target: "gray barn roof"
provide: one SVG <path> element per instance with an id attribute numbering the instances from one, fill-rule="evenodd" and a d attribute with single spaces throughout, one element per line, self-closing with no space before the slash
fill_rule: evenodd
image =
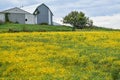
<path id="1" fill-rule="evenodd" d="M 43 3 L 42 4 L 38 4 L 27 6 L 20 9 L 22 9 L 32 14 L 36 11 L 37 8 L 43 5 L 47 7 L 51 12 L 53 14 L 49 7 L 47 6 Z"/>
<path id="2" fill-rule="evenodd" d="M 8 9 L 1 12 L 2 13 L 19 13 L 30 14 L 30 13 L 24 10 L 17 7 L 9 9 Z"/>

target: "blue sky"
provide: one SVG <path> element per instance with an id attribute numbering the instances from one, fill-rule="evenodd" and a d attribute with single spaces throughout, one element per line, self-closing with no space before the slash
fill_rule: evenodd
<path id="1" fill-rule="evenodd" d="M 108 27 L 113 28 L 119 28 L 120 30 L 120 21 L 119 23 L 120 19 L 120 0 L 75 0 L 77 1 L 73 0 L 1 0 L 0 3 L 0 10 L 7 9 L 5 8 L 17 7 L 15 6 L 20 7 L 21 5 L 25 6 L 41 3 L 46 3 L 50 8 L 53 11 L 54 15 L 54 20 L 58 22 L 60 22 L 64 16 L 68 14 L 70 12 L 75 10 L 80 11 L 82 11 L 89 17 L 93 20 L 95 25 Z"/>

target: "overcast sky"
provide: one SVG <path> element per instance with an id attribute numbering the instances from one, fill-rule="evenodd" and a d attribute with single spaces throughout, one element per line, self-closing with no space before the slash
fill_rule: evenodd
<path id="1" fill-rule="evenodd" d="M 26 6 L 40 3 L 44 3 L 48 5 L 53 12 L 54 14 L 54 20 L 58 22 L 60 22 L 62 18 L 70 12 L 75 10 L 84 12 L 85 14 L 93 20 L 95 25 L 108 27 L 111 28 L 119 28 L 120 30 L 120 0 L 0 0 L 0 10 L 2 10 L 13 7 L 19 7 L 23 5 L 24 6 Z"/>

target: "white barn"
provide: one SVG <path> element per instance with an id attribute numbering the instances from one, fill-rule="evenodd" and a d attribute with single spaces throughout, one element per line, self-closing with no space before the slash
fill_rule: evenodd
<path id="1" fill-rule="evenodd" d="M 39 24 L 46 23 L 50 25 L 53 25 L 53 14 L 51 10 L 49 9 L 50 8 L 45 5 L 46 4 L 37 5 L 39 4 L 35 5 L 34 5 L 21 8 L 16 7 L 11 9 L 5 10 L 1 12 L 0 13 L 0 21 L 6 22 L 8 20 L 11 22 L 22 24 Z"/>

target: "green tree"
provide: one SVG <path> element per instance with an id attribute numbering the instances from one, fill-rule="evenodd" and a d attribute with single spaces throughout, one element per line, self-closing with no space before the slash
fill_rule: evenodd
<path id="1" fill-rule="evenodd" d="M 89 22 L 90 21 L 88 17 L 87 18 L 83 12 L 73 11 L 72 12 L 68 14 L 68 15 L 63 18 L 63 23 L 68 23 L 72 25 L 73 26 L 73 30 L 75 30 L 75 28 L 77 28 L 81 29 L 85 27 Z M 92 21 L 92 23 L 93 23 L 93 22 Z"/>
<path id="2" fill-rule="evenodd" d="M 93 25 L 93 20 L 88 20 L 87 25 L 88 27 L 92 27 Z"/>

